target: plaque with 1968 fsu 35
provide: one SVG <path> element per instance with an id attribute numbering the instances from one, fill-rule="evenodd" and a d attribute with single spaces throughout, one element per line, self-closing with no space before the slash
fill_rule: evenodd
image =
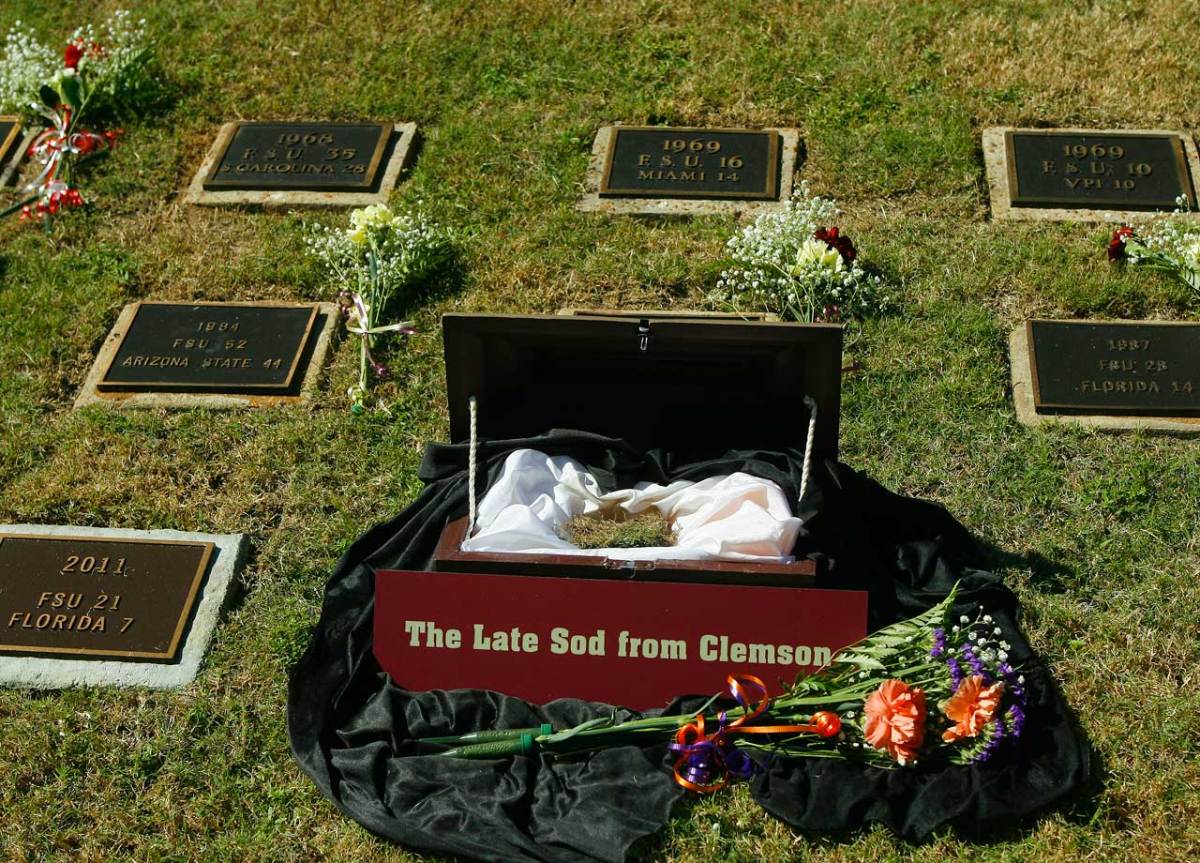
<path id="1" fill-rule="evenodd" d="M 170 661 L 176 658 L 194 605 L 213 554 L 214 543 L 88 536 L 83 528 L 78 536 L 0 534 L 0 653 L 113 659 Z"/>
<path id="2" fill-rule="evenodd" d="M 1200 324 L 1167 322 L 1123 322 L 1030 320 L 1027 326 L 1035 409 L 1040 413 L 1189 417 L 1200 416 Z"/>
<path id="3" fill-rule="evenodd" d="M 366 192 L 376 187 L 393 131 L 393 123 L 242 122 L 237 124 L 224 151 L 214 162 L 202 185 L 205 191 L 236 191 L 281 190 L 331 192 Z"/>
<path id="4" fill-rule="evenodd" d="M 778 197 L 780 172 L 780 135 L 776 130 L 722 129 L 682 127 L 634 127 L 616 126 L 609 142 L 599 189 L 599 197 L 640 197 L 661 199 L 690 198 L 773 200 Z"/>
<path id="5" fill-rule="evenodd" d="M 285 394 L 297 390 L 319 311 L 317 304 L 283 305 L 235 303 L 177 303 L 141 302 L 125 331 L 96 389 L 106 392 L 217 392 L 259 394 Z"/>

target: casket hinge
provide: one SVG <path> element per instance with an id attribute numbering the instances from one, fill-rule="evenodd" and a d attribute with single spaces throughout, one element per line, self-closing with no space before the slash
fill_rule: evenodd
<path id="1" fill-rule="evenodd" d="M 656 569 L 654 560 L 625 560 L 609 558 L 605 558 L 601 565 L 606 569 L 628 574 L 631 578 L 641 572 L 648 571 Z"/>

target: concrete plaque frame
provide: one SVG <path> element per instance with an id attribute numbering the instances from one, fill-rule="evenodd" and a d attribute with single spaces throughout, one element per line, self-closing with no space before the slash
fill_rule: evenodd
<path id="1" fill-rule="evenodd" d="M 2 524 L 0 532 L 25 536 L 70 537 L 84 536 L 109 539 L 154 540 L 212 544 L 213 548 L 206 575 L 201 583 L 190 622 L 183 634 L 182 647 L 175 662 L 152 662 L 143 660 L 91 659 L 27 655 L 0 655 L 0 685 L 47 689 L 93 686 L 138 687 L 173 689 L 188 686 L 197 676 L 222 614 L 235 595 L 236 576 L 244 562 L 249 542 L 243 534 L 211 534 L 161 530 L 148 531 L 108 528 L 44 525 Z"/>
<path id="2" fill-rule="evenodd" d="M 598 212 L 613 215 L 632 215 L 670 217 L 684 217 L 709 214 L 751 214 L 781 210 L 793 193 L 796 171 L 799 166 L 800 134 L 797 128 L 767 127 L 760 131 L 775 131 L 779 134 L 780 171 L 778 179 L 778 196 L 772 200 L 700 198 L 600 197 L 600 191 L 610 150 L 615 134 L 616 124 L 599 128 L 594 142 L 585 180 L 584 195 L 577 205 L 577 209 L 584 212 Z"/>
<path id="3" fill-rule="evenodd" d="M 1014 206 L 1007 145 L 1009 133 L 1032 133 L 1059 132 L 1069 134 L 1151 135 L 1175 137 L 1180 140 L 1186 165 L 1194 188 L 1200 189 L 1200 155 L 1190 134 L 1176 130 L 1146 129 L 1086 129 L 1070 127 L 1048 129 L 1007 127 L 990 127 L 983 130 L 982 144 L 989 194 L 992 218 L 997 221 L 1135 222 L 1148 220 L 1158 214 L 1147 210 L 1123 210 L 1100 208 L 1070 208 L 1034 206 Z M 1200 215 L 1193 209 L 1192 217 Z"/>
<path id="4" fill-rule="evenodd" d="M 416 151 L 418 129 L 415 123 L 393 122 L 394 146 L 382 169 L 382 176 L 377 190 L 365 192 L 322 191 L 246 190 L 205 190 L 204 184 L 214 165 L 223 156 L 240 122 L 228 122 L 222 126 L 183 196 L 185 203 L 206 206 L 232 206 L 245 205 L 266 208 L 341 207 L 359 207 L 377 203 L 386 204 L 404 169 L 408 167 Z"/>

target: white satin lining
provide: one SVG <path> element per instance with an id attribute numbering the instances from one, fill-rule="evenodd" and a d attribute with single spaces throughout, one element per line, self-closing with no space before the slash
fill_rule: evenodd
<path id="1" fill-rule="evenodd" d="M 572 553 L 626 560 L 678 559 L 694 560 L 713 559 L 771 562 L 789 562 L 801 520 L 793 516 L 783 491 L 771 481 L 740 472 L 697 482 L 678 481 L 667 486 L 647 483 L 601 495 L 597 481 L 580 463 L 566 456 L 551 457 L 529 448 L 511 452 L 498 479 L 479 503 L 475 534 L 463 543 L 463 550 L 539 554 Z M 618 507 L 633 515 L 653 507 L 659 510 L 675 528 L 676 546 L 624 549 L 579 549 L 556 534 L 571 517 Z"/>

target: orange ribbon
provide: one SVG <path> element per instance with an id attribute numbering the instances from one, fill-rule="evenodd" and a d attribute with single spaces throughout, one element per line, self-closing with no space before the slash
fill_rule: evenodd
<path id="1" fill-rule="evenodd" d="M 670 750 L 680 753 L 673 767 L 675 781 L 684 788 L 701 793 L 715 792 L 728 784 L 731 775 L 747 779 L 754 767 L 745 754 L 736 749 L 729 739 L 734 734 L 790 734 L 813 733 L 826 738 L 837 736 L 841 727 L 840 717 L 832 711 L 820 711 L 812 716 L 809 724 L 774 725 L 747 725 L 768 710 L 771 700 L 766 685 L 756 675 L 732 675 L 727 676 L 727 687 L 731 697 L 742 707 L 743 714 L 730 722 L 725 711 L 718 714 L 718 729 L 707 734 L 704 714 L 697 714 L 692 721 L 678 730 Z M 706 781 L 719 770 L 720 776 L 716 781 Z M 747 689 L 756 690 L 753 698 Z"/>

